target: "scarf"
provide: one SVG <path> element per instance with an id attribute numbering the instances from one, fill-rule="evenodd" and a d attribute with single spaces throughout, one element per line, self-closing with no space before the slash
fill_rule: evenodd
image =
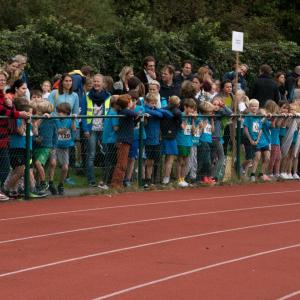
<path id="1" fill-rule="evenodd" d="M 99 91 L 97 91 L 93 88 L 92 88 L 89 93 L 88 96 L 93 102 L 93 104 L 96 104 L 97 106 L 101 106 L 104 102 L 110 95 L 107 91 L 103 90 Z"/>

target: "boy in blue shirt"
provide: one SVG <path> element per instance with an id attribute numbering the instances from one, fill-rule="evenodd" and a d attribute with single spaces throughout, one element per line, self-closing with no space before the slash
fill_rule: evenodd
<path id="1" fill-rule="evenodd" d="M 186 187 L 189 185 L 185 180 L 186 170 L 191 148 L 193 145 L 193 139 L 192 134 L 194 130 L 193 125 L 192 117 L 196 117 L 196 102 L 192 99 L 186 99 L 183 104 L 184 108 L 184 112 L 182 114 L 182 118 L 181 129 L 177 132 L 176 139 L 178 148 L 177 167 L 178 186 L 182 187 Z"/>
<path id="2" fill-rule="evenodd" d="M 58 191 L 59 195 L 64 195 L 64 182 L 67 176 L 69 167 L 69 148 L 74 146 L 74 139 L 76 128 L 75 119 L 65 118 L 55 120 L 57 129 L 57 135 L 58 133 L 57 140 L 56 151 L 55 155 L 57 160 L 61 167 L 61 176 L 60 181 L 58 185 Z M 61 103 L 56 107 L 57 115 L 63 117 L 70 116 L 71 112 L 71 108 L 70 104 L 65 102 L 66 103 Z M 49 185 L 53 185 L 53 176 L 51 181 L 49 181 Z"/>

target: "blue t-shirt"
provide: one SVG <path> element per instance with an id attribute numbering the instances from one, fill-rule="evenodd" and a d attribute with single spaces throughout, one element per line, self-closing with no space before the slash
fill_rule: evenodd
<path id="1" fill-rule="evenodd" d="M 139 138 L 139 132 L 140 126 L 140 122 L 138 122 L 134 128 L 134 140 L 138 140 Z M 145 110 L 144 106 L 140 105 L 136 105 L 135 109 L 133 110 L 140 115 L 142 115 L 145 111 Z M 146 139 L 146 135 L 145 128 L 143 128 L 142 137 L 144 141 Z"/>
<path id="2" fill-rule="evenodd" d="M 107 144 L 116 143 L 117 139 L 117 134 L 113 127 L 115 127 L 119 125 L 119 119 L 116 117 L 112 117 L 114 118 L 105 118 L 103 128 L 102 142 L 105 144 Z M 110 108 L 107 114 L 107 116 L 116 116 L 119 114 L 114 109 Z"/>
<path id="3" fill-rule="evenodd" d="M 200 142 L 212 143 L 212 129 L 211 120 L 208 118 L 203 118 L 204 128 L 203 126 L 203 131 L 200 137 Z"/>
<path id="4" fill-rule="evenodd" d="M 280 137 L 285 137 L 287 132 L 287 128 L 285 127 L 281 127 L 280 130 Z"/>
<path id="5" fill-rule="evenodd" d="M 40 124 L 38 128 L 38 135 L 40 142 L 41 143 L 36 143 L 35 147 L 38 148 L 55 148 L 57 143 L 57 132 L 56 123 L 54 119 L 43 119 Z"/>
<path id="6" fill-rule="evenodd" d="M 265 120 L 262 124 L 262 133 L 259 141 L 257 145 L 257 148 L 263 148 L 269 146 L 271 142 L 271 135 L 270 128 L 271 122 L 269 120 Z"/>
<path id="7" fill-rule="evenodd" d="M 186 126 L 185 127 L 184 129 L 182 128 L 178 131 L 176 137 L 177 145 L 182 146 L 190 147 L 193 145 L 192 126 L 192 119 L 191 117 L 185 118 L 185 114 L 183 111 L 182 116 L 182 125 Z"/>
<path id="8" fill-rule="evenodd" d="M 56 122 L 57 129 L 58 133 L 57 144 L 57 148 L 68 148 L 74 146 L 74 132 L 72 128 L 72 120 L 70 119 L 57 119 Z M 59 133 L 60 129 L 64 129 L 66 130 L 62 133 Z"/>
<path id="9" fill-rule="evenodd" d="M 23 135 L 15 134 L 10 135 L 9 144 L 11 149 L 12 148 L 21 148 L 26 149 L 26 130 L 25 128 Z M 24 124 L 25 120 L 19 119 L 17 119 L 16 122 L 17 127 L 20 128 Z M 30 150 L 32 150 L 32 125 L 30 125 Z"/>
<path id="10" fill-rule="evenodd" d="M 202 133 L 202 129 L 199 128 L 199 124 L 201 123 L 202 119 L 202 117 L 198 116 L 194 121 L 195 130 L 194 130 L 192 138 L 193 144 L 194 146 L 195 144 L 195 146 L 200 144 L 200 138 Z"/>
<path id="11" fill-rule="evenodd" d="M 271 145 L 280 145 L 280 132 L 281 128 L 278 128 L 274 127 L 276 128 L 271 128 Z"/>
<path id="12" fill-rule="evenodd" d="M 262 127 L 262 123 L 261 118 L 257 117 L 251 117 L 251 115 L 253 114 L 249 113 L 249 117 L 245 117 L 244 124 L 243 122 L 244 127 L 247 127 L 249 134 L 252 139 L 252 140 L 256 141 L 258 137 L 260 130 L 261 132 Z"/>

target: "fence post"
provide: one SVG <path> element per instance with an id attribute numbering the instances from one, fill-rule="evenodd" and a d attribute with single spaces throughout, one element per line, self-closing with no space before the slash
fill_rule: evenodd
<path id="1" fill-rule="evenodd" d="M 239 180 L 241 176 L 240 172 L 241 168 L 240 154 L 241 146 L 241 120 L 239 116 L 237 119 L 236 137 L 236 173 Z"/>
<path id="2" fill-rule="evenodd" d="M 142 177 L 143 173 L 143 140 L 144 122 L 144 115 L 143 115 L 140 121 L 139 132 L 139 147 L 138 164 L 138 186 L 141 187 L 143 186 L 143 181 Z"/>
<path id="3" fill-rule="evenodd" d="M 26 162 L 25 166 L 24 183 L 25 196 L 25 200 L 29 200 L 30 188 L 30 162 L 31 158 L 30 151 L 30 139 L 31 139 L 30 135 L 30 131 L 31 123 L 29 119 L 27 119 L 26 122 Z"/>

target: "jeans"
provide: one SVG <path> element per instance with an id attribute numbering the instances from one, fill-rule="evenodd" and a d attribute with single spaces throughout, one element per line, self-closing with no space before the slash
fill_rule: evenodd
<path id="1" fill-rule="evenodd" d="M 94 183 L 96 182 L 94 170 L 94 160 L 95 162 L 97 143 L 99 142 L 100 144 L 102 136 L 102 131 L 93 131 L 92 130 L 91 135 L 88 141 L 88 148 L 87 167 L 87 177 L 88 183 Z"/>

